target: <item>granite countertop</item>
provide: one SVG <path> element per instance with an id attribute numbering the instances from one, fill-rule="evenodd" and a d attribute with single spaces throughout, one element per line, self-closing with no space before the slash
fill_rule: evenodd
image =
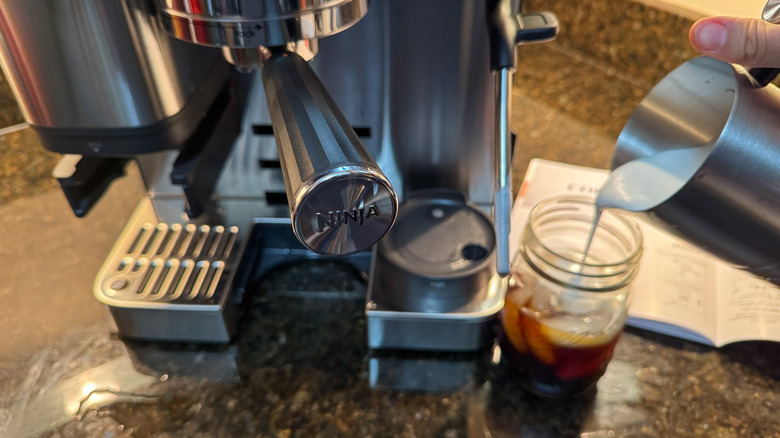
<path id="1" fill-rule="evenodd" d="M 446 437 L 780 437 L 780 364 L 780 343 L 744 342 L 717 349 L 636 329 L 627 329 L 621 336 L 613 360 L 595 392 L 562 401 L 529 396 L 494 360 L 493 349 L 461 354 L 369 351 L 366 344 L 365 277 L 352 268 L 330 262 L 309 262 L 280 269 L 252 284 L 251 300 L 234 343 L 222 347 L 123 341 L 116 336 L 105 308 L 91 296 L 91 282 L 143 192 L 135 171 L 116 183 L 88 217 L 76 220 L 48 175 L 58 156 L 43 151 L 33 133 L 25 129 L 0 137 L 0 271 L 4 280 L 0 285 L 0 328 L 0 437 Z M 554 10 L 564 26 L 556 43 L 521 47 L 513 97 L 513 129 L 516 133 L 515 178 L 521 179 L 530 158 L 537 157 L 606 169 L 616 137 L 634 107 L 660 77 L 693 54 L 685 39 L 691 21 L 629 1 L 589 0 L 583 1 L 527 0 L 527 10 Z M 20 115 L 0 81 L 0 128 L 21 122 Z"/>
<path id="2" fill-rule="evenodd" d="M 293 266 L 289 271 L 278 271 L 258 285 L 237 339 L 230 345 L 218 347 L 123 342 L 110 335 L 106 324 L 78 325 L 26 358 L 3 359 L 0 376 L 0 431 L 14 432 L 6 436 L 80 437 L 87 436 L 138 437 L 352 437 L 677 437 L 700 436 L 735 437 L 776 437 L 780 428 L 777 415 L 779 370 L 774 360 L 780 353 L 778 344 L 744 343 L 717 349 L 630 329 L 622 335 L 607 373 L 599 382 L 597 392 L 565 400 L 541 399 L 524 392 L 505 370 L 491 363 L 491 350 L 467 354 L 372 352 L 366 348 L 366 326 L 363 314 L 365 285 L 362 278 L 337 265 L 314 264 Z M 297 291 L 340 292 L 338 300 L 320 292 L 301 298 Z"/>

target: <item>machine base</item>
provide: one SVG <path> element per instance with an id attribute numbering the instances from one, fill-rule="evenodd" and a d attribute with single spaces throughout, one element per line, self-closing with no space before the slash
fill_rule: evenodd
<path id="1" fill-rule="evenodd" d="M 179 223 L 159 221 L 154 201 L 146 197 L 137 208 L 97 276 L 94 287 L 94 296 L 108 307 L 121 336 L 136 339 L 208 343 L 229 343 L 235 334 L 240 310 L 248 284 L 281 264 L 324 258 L 303 247 L 294 236 L 288 218 L 256 218 L 240 226 L 197 224 L 183 220 Z M 366 309 L 368 348 L 440 351 L 476 351 L 488 345 L 493 338 L 492 324 L 503 303 L 506 280 L 494 274 L 481 298 L 463 307 L 447 312 L 415 312 L 394 310 L 388 295 L 401 292 L 380 284 L 375 274 L 377 257 L 373 253 L 363 252 L 336 260 L 353 265 L 362 272 L 369 271 Z"/>

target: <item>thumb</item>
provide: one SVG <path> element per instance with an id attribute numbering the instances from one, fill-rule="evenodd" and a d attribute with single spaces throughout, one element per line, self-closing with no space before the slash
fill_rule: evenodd
<path id="1" fill-rule="evenodd" d="M 692 46 L 697 50 L 706 55 L 723 61 L 735 63 L 750 67 L 775 67 L 780 68 L 780 26 L 758 19 L 722 17 L 711 17 L 702 19 L 694 23 L 689 32 L 689 39 Z"/>

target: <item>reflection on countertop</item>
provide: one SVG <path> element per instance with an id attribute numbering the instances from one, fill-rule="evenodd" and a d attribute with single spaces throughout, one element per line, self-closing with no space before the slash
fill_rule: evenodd
<path id="1" fill-rule="evenodd" d="M 366 346 L 365 280 L 348 267 L 318 263 L 292 266 L 257 280 L 238 337 L 228 346 L 125 342 L 117 338 L 105 310 L 90 294 L 93 278 L 143 192 L 137 176 L 131 169 L 85 219 L 75 219 L 49 173 L 57 157 L 42 150 L 30 129 L 0 137 L 0 275 L 1 321 L 4 335 L 0 340 L 0 437 L 267 437 L 632 437 L 780 437 L 780 362 L 780 343 L 746 342 L 717 349 L 630 328 L 621 336 L 613 360 L 595 392 L 564 401 L 537 398 L 522 391 L 491 349 L 469 354 L 445 354 L 369 351 Z M 637 103 L 664 74 L 694 54 L 686 45 L 688 20 L 632 2 L 528 0 L 527 10 L 554 10 L 564 23 L 559 41 L 550 45 L 521 47 L 515 83 L 513 129 L 517 135 L 515 179 L 521 179 L 532 156 L 594 167 L 607 168 L 616 136 Z M 0 121 L 3 127 L 21 122 L 20 113 L 9 101 L 8 91 L 0 83 Z"/>

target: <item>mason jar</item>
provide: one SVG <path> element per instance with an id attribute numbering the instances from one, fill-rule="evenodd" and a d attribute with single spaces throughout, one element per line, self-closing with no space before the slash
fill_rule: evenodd
<path id="1" fill-rule="evenodd" d="M 588 251 L 584 254 L 596 217 L 596 209 L 591 199 L 571 196 L 546 199 L 533 208 L 523 233 L 520 252 L 514 261 L 504 307 L 500 316 L 499 341 L 503 360 L 521 380 L 522 384 L 534 392 L 555 397 L 580 393 L 593 386 L 605 371 L 627 317 L 632 281 L 637 273 L 642 252 L 642 235 L 637 225 L 621 211 L 609 209 L 603 211 L 594 232 Z"/>

